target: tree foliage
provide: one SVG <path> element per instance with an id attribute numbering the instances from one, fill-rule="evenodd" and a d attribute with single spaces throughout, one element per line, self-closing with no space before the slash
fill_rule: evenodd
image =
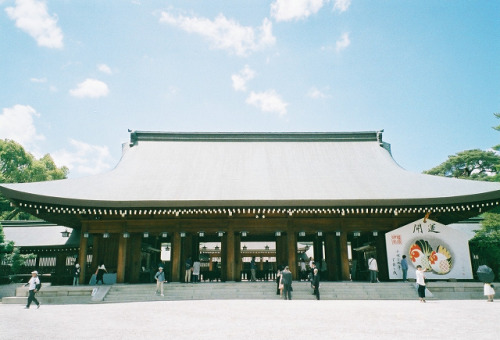
<path id="1" fill-rule="evenodd" d="M 481 229 L 477 231 L 475 236 L 471 241 L 471 246 L 474 252 L 479 255 L 479 257 L 481 264 L 485 264 L 492 268 L 498 276 L 500 273 L 500 209 L 496 209 L 496 210 L 483 214 L 484 219 L 481 224 Z"/>
<path id="2" fill-rule="evenodd" d="M 478 149 L 462 151 L 455 155 L 449 156 L 447 160 L 438 166 L 430 170 L 423 172 L 429 174 L 450 177 L 487 181 L 495 181 L 500 182 L 500 157 L 497 152 L 500 151 L 500 144 L 492 147 L 493 151 L 483 151 Z M 476 234 L 470 242 L 471 248 L 475 254 L 479 255 L 479 260 L 482 264 L 486 264 L 492 268 L 497 275 L 500 275 L 500 208 L 496 208 L 482 215 L 483 219 L 480 230 L 476 231 Z M 496 131 L 500 131 L 500 125 L 493 127 Z M 495 113 L 495 118 L 500 118 L 500 113 Z"/>
<path id="3" fill-rule="evenodd" d="M 481 180 L 491 180 L 499 177 L 495 177 L 500 169 L 500 156 L 493 151 L 485 151 L 478 149 L 473 149 L 460 152 L 454 155 L 449 156 L 447 160 L 436 167 L 424 172 L 427 174 L 458 178 L 463 178 Z"/>
<path id="4" fill-rule="evenodd" d="M 64 167 L 58 168 L 55 164 L 51 156 L 48 154 L 37 160 L 31 153 L 26 152 L 22 146 L 14 141 L 5 139 L 0 141 L 0 183 L 20 183 L 46 181 L 61 179 L 67 178 L 68 168 Z M 10 220 L 15 218 L 22 219 L 29 219 L 30 215 L 23 213 L 16 209 L 10 206 L 10 202 L 0 195 L 0 219 Z"/>
<path id="5" fill-rule="evenodd" d="M 12 252 L 14 248 L 14 242 L 5 240 L 5 237 L 1 223 L 0 224 L 0 265 L 1 265 L 6 256 Z"/>

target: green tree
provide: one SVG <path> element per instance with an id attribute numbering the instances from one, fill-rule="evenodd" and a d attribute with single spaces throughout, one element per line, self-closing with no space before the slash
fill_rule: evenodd
<path id="1" fill-rule="evenodd" d="M 475 236 L 470 242 L 473 252 L 479 256 L 480 264 L 485 264 L 492 268 L 497 275 L 497 280 L 500 273 L 500 208 L 496 208 L 495 210 L 483 214 L 484 219 L 481 224 L 481 229 L 477 231 Z"/>
<path id="2" fill-rule="evenodd" d="M 33 155 L 29 153 L 19 144 L 14 141 L 5 139 L 0 141 L 0 183 L 18 183 L 47 181 L 67 178 L 68 168 L 64 167 L 58 168 L 55 164 L 51 156 L 48 154 L 37 160 Z M 0 195 L 0 219 L 8 220 L 16 218 L 19 219 L 28 219 L 33 218 L 28 214 L 24 213 L 17 209 L 11 206 L 9 201 Z"/>
<path id="3" fill-rule="evenodd" d="M 449 177 L 473 179 L 478 180 L 490 180 L 497 179 L 498 172 L 500 169 L 500 156 L 493 151 L 485 151 L 478 149 L 473 149 L 460 152 L 454 155 L 449 156 L 447 160 L 436 167 L 424 172 L 427 174 Z"/>
<path id="4" fill-rule="evenodd" d="M 0 266 L 6 256 L 12 252 L 14 247 L 14 243 L 11 241 L 7 241 L 4 234 L 2 225 L 0 222 Z"/>
<path id="5" fill-rule="evenodd" d="M 497 153 L 500 149 L 500 144 L 491 148 L 496 151 L 485 151 L 477 149 L 463 151 L 449 157 L 445 162 L 434 168 L 423 173 L 448 177 L 463 178 L 485 181 L 496 181 L 500 182 L 500 157 Z M 492 268 L 497 275 L 500 275 L 500 208 L 496 208 L 482 215 L 481 229 L 477 231 L 475 236 L 470 242 L 471 249 L 475 254 L 479 255 L 480 264 L 486 264 Z M 493 127 L 493 129 L 500 131 L 500 125 Z M 500 113 L 495 113 L 495 118 L 500 118 Z"/>

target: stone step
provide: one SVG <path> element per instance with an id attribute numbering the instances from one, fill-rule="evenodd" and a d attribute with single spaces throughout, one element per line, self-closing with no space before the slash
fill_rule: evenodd
<path id="1" fill-rule="evenodd" d="M 104 302 L 108 303 L 117 302 L 177 300 L 256 299 L 277 299 L 281 298 L 276 293 L 276 282 L 236 282 L 208 283 L 197 284 L 175 283 L 168 283 L 164 285 L 164 297 L 155 295 L 156 284 L 124 284 L 89 286 L 44 286 L 36 296 L 42 304 L 63 304 Z M 414 283 L 390 282 L 372 284 L 365 282 L 322 282 L 320 290 L 322 300 L 397 300 L 418 299 Z M 432 293 L 434 299 L 483 299 L 483 284 L 479 282 L 431 282 L 428 286 Z M 299 300 L 314 300 L 310 283 L 295 281 L 293 285 L 293 298 Z M 26 303 L 27 291 L 26 287 L 17 287 L 15 297 L 4 297 L 1 303 L 12 304 L 10 303 L 22 304 Z"/>
<path id="2" fill-rule="evenodd" d="M 164 284 L 165 297 L 159 297 L 154 295 L 156 288 L 155 284 L 137 285 L 115 285 L 106 296 L 104 302 L 159 300 L 213 299 L 277 299 L 281 298 L 276 293 L 276 286 L 275 282 L 257 283 L 250 283 L 243 282 L 237 283 Z M 323 300 L 340 299 L 352 300 L 367 299 L 415 299 L 416 295 L 414 284 L 392 284 L 388 286 L 380 284 L 359 283 L 352 285 L 342 283 L 324 282 L 321 286 L 321 296 Z M 309 282 L 295 282 L 293 286 L 293 298 L 303 300 L 314 300 Z"/>

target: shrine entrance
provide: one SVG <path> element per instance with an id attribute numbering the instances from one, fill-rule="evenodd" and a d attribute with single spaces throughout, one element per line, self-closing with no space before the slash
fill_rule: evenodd
<path id="1" fill-rule="evenodd" d="M 247 241 L 249 242 L 241 242 L 240 252 L 241 256 L 240 277 L 240 281 L 251 281 L 252 277 L 251 266 L 252 268 L 252 258 L 255 262 L 255 279 L 258 281 L 272 281 L 276 279 L 276 274 L 278 267 L 276 260 L 276 245 L 275 241 L 265 242 Z"/>

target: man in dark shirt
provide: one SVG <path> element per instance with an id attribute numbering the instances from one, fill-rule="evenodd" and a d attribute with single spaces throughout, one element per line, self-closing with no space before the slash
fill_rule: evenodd
<path id="1" fill-rule="evenodd" d="M 316 295 L 316 299 L 319 300 L 320 300 L 320 291 L 319 293 L 320 278 L 317 267 L 314 270 L 314 274 L 312 284 L 314 291 L 314 295 Z"/>
<path id="2" fill-rule="evenodd" d="M 252 259 L 250 263 L 251 277 L 251 281 L 254 282 L 256 281 L 256 268 L 255 257 L 252 257 Z"/>
<path id="3" fill-rule="evenodd" d="M 288 266 L 286 266 L 282 273 L 283 294 L 285 300 L 291 300 L 292 298 L 291 291 L 293 290 L 292 287 L 292 275 L 290 271 Z"/>

